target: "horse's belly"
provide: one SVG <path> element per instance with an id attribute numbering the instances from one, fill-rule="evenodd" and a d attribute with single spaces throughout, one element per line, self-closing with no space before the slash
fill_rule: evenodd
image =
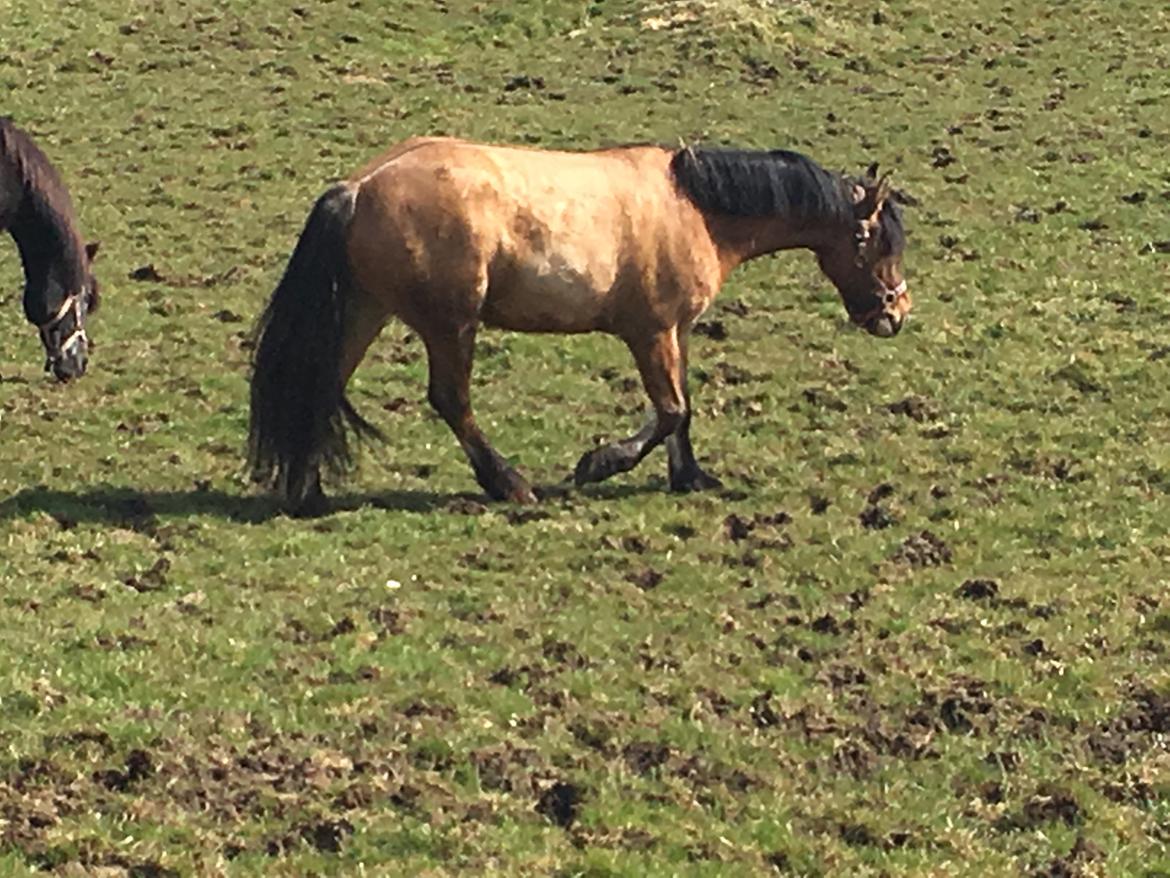
<path id="1" fill-rule="evenodd" d="M 521 331 L 586 332 L 605 328 L 608 296 L 614 284 L 615 273 L 609 266 L 585 259 L 577 260 L 565 255 L 551 254 L 531 257 L 516 262 L 491 279 L 483 309 L 483 321 L 489 325 Z"/>

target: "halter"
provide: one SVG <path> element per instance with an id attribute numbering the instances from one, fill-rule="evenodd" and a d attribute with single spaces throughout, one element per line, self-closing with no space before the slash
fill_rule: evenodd
<path id="1" fill-rule="evenodd" d="M 895 306 L 908 296 L 908 287 L 904 279 L 892 288 L 882 285 L 881 304 L 855 319 L 856 323 L 863 325 L 867 324 L 872 320 L 885 314 L 889 308 Z"/>
<path id="2" fill-rule="evenodd" d="M 49 353 L 46 363 L 47 372 L 54 364 L 70 354 L 77 345 L 87 341 L 82 319 L 82 304 L 85 291 L 81 291 L 67 296 L 54 316 L 38 327 L 42 341 L 48 351 L 48 334 L 62 322 L 71 312 L 75 320 L 75 329 L 60 345 L 56 354 Z"/>

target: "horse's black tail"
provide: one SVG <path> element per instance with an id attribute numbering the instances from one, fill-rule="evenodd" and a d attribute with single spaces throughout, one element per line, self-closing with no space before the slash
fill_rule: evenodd
<path id="1" fill-rule="evenodd" d="M 358 415 L 345 397 L 340 374 L 345 317 L 353 292 L 346 245 L 346 231 L 354 212 L 356 191 L 342 183 L 327 190 L 314 205 L 281 280 L 255 327 L 252 365 L 248 459 L 253 479 L 276 489 L 291 509 L 300 509 L 318 493 L 320 467 L 339 475 L 353 465 L 350 435 L 380 437 L 378 430 Z"/>

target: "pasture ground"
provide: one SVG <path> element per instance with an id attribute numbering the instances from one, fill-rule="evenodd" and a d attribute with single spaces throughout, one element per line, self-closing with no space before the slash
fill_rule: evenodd
<path id="1" fill-rule="evenodd" d="M 467 0 L 64 3 L 6 0 L 0 25 L 0 109 L 34 132 L 71 184 L 88 234 L 101 239 L 106 308 L 93 322 L 92 374 L 72 387 L 47 384 L 36 338 L 20 315 L 16 250 L 0 250 L 0 875 L 439 874 L 676 875 L 1170 875 L 1170 681 L 1167 674 L 1170 457 L 1168 14 L 1163 2 L 854 2 Z M 483 334 L 474 397 L 485 430 L 551 496 L 532 510 L 483 503 L 454 440 L 424 405 L 420 343 L 391 325 L 356 378 L 353 401 L 391 437 L 338 492 L 340 511 L 311 523 L 281 517 L 242 477 L 248 327 L 273 287 L 316 194 L 386 144 L 422 132 L 572 148 L 642 140 L 796 147 L 831 167 L 892 164 L 907 195 L 914 322 L 890 343 L 857 333 L 806 253 L 764 260 L 737 274 L 709 314 L 693 351 L 697 450 L 728 487 L 720 495 L 667 496 L 661 452 L 632 474 L 583 492 L 558 487 L 586 447 L 636 427 L 645 405 L 626 352 L 612 339 Z"/>

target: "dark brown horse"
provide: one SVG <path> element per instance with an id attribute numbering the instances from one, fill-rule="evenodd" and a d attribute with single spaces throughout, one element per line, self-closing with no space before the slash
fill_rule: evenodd
<path id="1" fill-rule="evenodd" d="M 71 198 L 58 172 L 29 136 L 6 118 L 0 117 L 0 231 L 8 230 L 17 244 L 25 275 L 23 305 L 26 318 L 37 327 L 47 356 L 46 367 L 61 382 L 83 375 L 87 366 L 88 342 L 84 326 L 85 316 L 97 308 L 100 293 L 91 268 L 99 245 L 83 243 Z"/>
<path id="2" fill-rule="evenodd" d="M 631 469 L 657 445 L 667 444 L 670 488 L 685 492 L 719 485 L 697 465 L 689 437 L 691 415 L 686 382 L 688 333 L 736 266 L 754 257 L 791 247 L 811 249 L 855 322 L 879 337 L 895 336 L 911 307 L 902 273 L 903 234 L 900 211 L 874 167 L 858 180 L 829 172 L 802 155 L 787 151 L 759 152 L 640 146 L 576 153 L 491 146 L 444 138 L 419 138 L 398 145 L 318 198 L 281 280 L 257 325 L 251 389 L 250 465 L 257 480 L 276 487 L 291 510 L 308 514 L 323 508 L 319 469 L 343 471 L 351 461 L 349 434 L 379 435 L 346 401 L 344 386 L 389 317 L 397 316 L 422 337 L 429 359 L 428 400 L 457 436 L 482 487 L 493 499 L 533 502 L 531 486 L 489 443 L 472 416 L 469 387 L 475 337 L 480 324 L 522 331 L 611 333 L 629 346 L 655 411 L 656 419 L 634 436 L 587 452 L 575 468 L 576 484 L 594 482 Z"/>

